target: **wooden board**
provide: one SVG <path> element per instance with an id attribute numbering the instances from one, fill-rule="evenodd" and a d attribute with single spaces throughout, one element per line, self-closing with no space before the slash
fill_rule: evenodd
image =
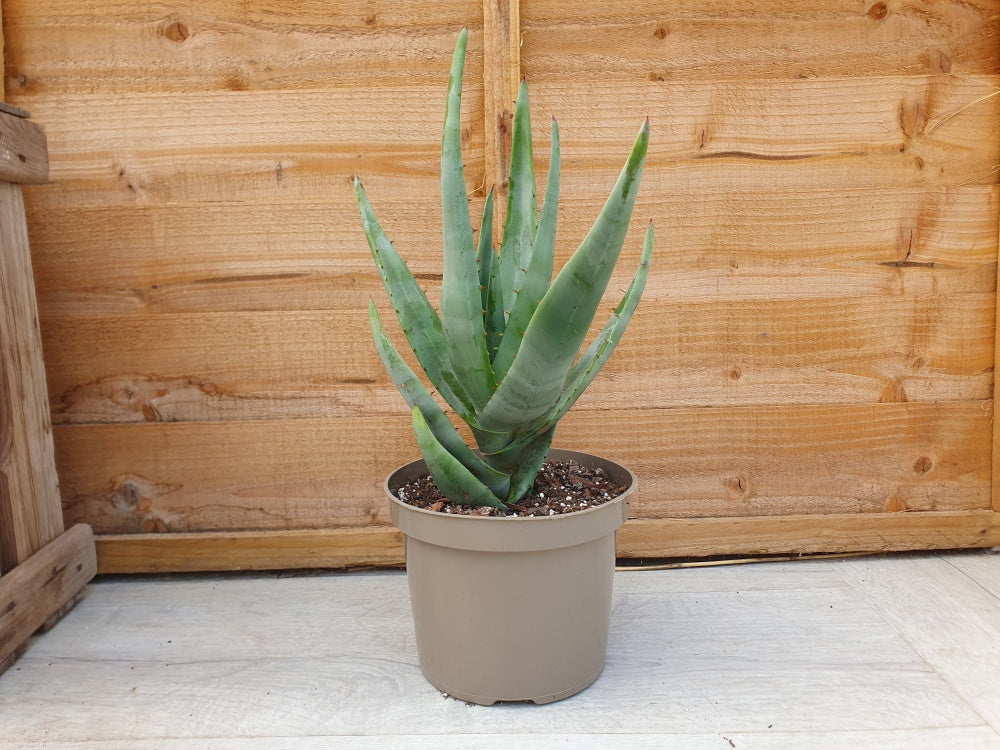
<path id="1" fill-rule="evenodd" d="M 97 565 L 92 532 L 85 524 L 78 524 L 59 536 L 0 579 L 0 671 L 9 664 L 8 660 L 29 637 L 75 598 L 96 573 Z"/>
<path id="2" fill-rule="evenodd" d="M 556 439 L 559 446 L 607 455 L 628 454 L 642 486 L 631 513 L 639 518 L 774 516 L 810 514 L 988 510 L 990 506 L 990 453 L 991 415 L 977 402 L 878 404 L 849 407 L 839 405 L 631 410 L 628 424 L 608 417 L 615 412 L 582 409 L 570 414 Z M 409 427 L 399 415 L 366 416 L 367 438 L 384 447 L 376 454 L 362 455 L 356 448 L 356 421 L 352 416 L 263 422 L 234 421 L 64 426 L 58 429 L 58 463 L 62 467 L 66 520 L 88 519 L 98 533 L 360 527 L 389 523 L 389 507 L 380 485 L 390 471 L 418 454 Z"/>
<path id="3" fill-rule="evenodd" d="M 504 180 L 508 117 L 521 74 L 530 82 L 540 175 L 547 166 L 549 117 L 561 124 L 563 171 L 558 262 L 569 256 L 599 210 L 642 120 L 651 117 L 653 139 L 632 231 L 608 296 L 608 309 L 632 275 L 647 217 L 657 221 L 657 247 L 646 297 L 612 362 L 559 430 L 561 444 L 616 456 L 637 471 L 645 488 L 634 510 L 645 531 L 623 534 L 623 554 L 708 554 L 753 548 L 815 549 L 805 531 L 835 549 L 882 542 L 867 530 L 886 524 L 890 548 L 980 543 L 996 503 L 993 427 L 1000 153 L 1000 13 L 993 3 L 745 3 L 429 2 L 260 3 L 131 4 L 116 0 L 4 0 L 8 95 L 47 127 L 52 180 L 26 194 L 65 516 L 95 525 L 103 553 L 139 564 L 126 535 L 177 534 L 175 550 L 138 535 L 179 567 L 195 566 L 191 543 L 224 544 L 241 533 L 229 563 L 275 559 L 283 567 L 317 560 L 296 535 L 316 530 L 390 544 L 371 553 L 373 562 L 394 555 L 380 483 L 386 470 L 416 455 L 402 403 L 373 353 L 364 310 L 370 297 L 387 307 L 362 235 L 351 184 L 359 173 L 390 236 L 434 295 L 441 278 L 437 164 L 447 64 L 458 27 L 472 30 L 463 109 L 466 176 L 476 218 L 490 184 Z M 717 519 L 741 519 L 748 539 L 711 537 Z M 362 565 L 361 545 L 325 559 Z M 820 533 L 828 518 L 838 518 L 838 538 Z"/>
<path id="4" fill-rule="evenodd" d="M 590 0 L 524 0 L 520 3 L 522 59 L 529 80 L 538 75 L 650 78 L 658 80 L 799 79 L 827 76 L 860 77 L 900 74 L 914 76 L 956 73 L 987 74 L 1000 72 L 996 49 L 997 6 L 987 0 L 927 3 L 911 0 L 893 3 L 810 0 L 788 4 L 764 1 L 750 10 L 739 0 L 710 3 L 682 0 L 665 7 L 655 2 L 595 3 Z"/>
<path id="5" fill-rule="evenodd" d="M 420 675 L 404 574 L 393 572 L 344 575 L 136 577 L 99 580 L 61 628 L 34 642 L 16 670 L 0 679 L 0 747 L 4 750 L 203 750 L 251 750 L 393 749 L 445 750 L 527 748 L 738 750 L 810 749 L 825 750 L 997 750 L 1000 746 L 1000 601 L 983 586 L 1000 578 L 1000 556 L 952 553 L 616 573 L 606 666 L 599 680 L 576 697 L 542 708 L 514 704 L 480 707 L 443 697 Z M 974 561 L 982 576 L 966 577 Z"/>
<path id="6" fill-rule="evenodd" d="M 819 515 L 773 517 L 632 519 L 618 532 L 617 549 L 620 558 L 641 563 L 648 560 L 729 555 L 765 556 L 779 554 L 805 555 L 827 553 L 992 547 L 1000 545 L 1000 523 L 993 511 L 967 512 Z M 144 573 L 243 570 L 280 570 L 292 568 L 361 568 L 373 566 L 402 567 L 405 562 L 403 537 L 394 527 L 380 526 L 361 529 L 313 529 L 211 533 L 147 533 L 99 535 L 95 538 L 101 574 Z"/>
<path id="7" fill-rule="evenodd" d="M 58 480 L 55 471 L 53 438 L 48 409 L 48 400 L 21 187 L 9 182 L 0 182 L 0 289 L 2 301 L 0 312 L 0 570 L 6 571 L 23 562 L 62 532 L 63 526 Z M 14 117 L 0 112 L 0 122 Z"/>

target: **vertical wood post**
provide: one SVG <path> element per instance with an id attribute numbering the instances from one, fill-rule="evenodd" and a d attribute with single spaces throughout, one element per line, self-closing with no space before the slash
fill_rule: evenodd
<path id="1" fill-rule="evenodd" d="M 494 186 L 496 211 L 494 225 L 494 237 L 497 242 L 501 235 L 506 209 L 506 191 L 509 172 L 509 158 L 511 142 L 513 113 L 521 78 L 519 0 L 484 0 L 484 74 L 485 134 L 486 146 L 485 163 L 486 187 Z"/>
<path id="2" fill-rule="evenodd" d="M 54 456 L 54 447 L 21 183 L 39 183 L 47 181 L 48 161 L 45 134 L 23 111 L 0 102 L 0 570 L 0 674 L 13 663 L 34 631 L 51 626 L 73 603 L 96 571 L 95 545 L 90 527 L 80 523 L 65 533 Z"/>
<path id="3" fill-rule="evenodd" d="M 20 182 L 44 182 L 48 169 L 44 132 L 37 125 L 8 111 L 0 111 L 0 569 L 7 571 L 24 561 L 63 531 L 62 509 L 55 469 L 53 441 L 29 247 Z"/>
<path id="4" fill-rule="evenodd" d="M 1000 346 L 1000 298 L 996 305 L 995 331 L 994 336 L 994 381 L 993 400 L 991 416 L 992 420 L 992 446 L 991 477 L 992 509 L 1000 513 L 1000 421 L 996 415 L 998 400 L 1000 396 Z M 998 284 L 1000 284 L 1000 264 L 998 264 Z M 1000 234 L 1000 226 L 998 226 L 998 234 Z"/>
<path id="5" fill-rule="evenodd" d="M 3 31 L 5 24 L 3 24 L 3 5 L 2 0 L 0 0 L 0 62 L 5 61 L 5 35 Z M 5 100 L 6 99 L 5 90 L 5 77 L 0 74 L 0 101 Z"/>

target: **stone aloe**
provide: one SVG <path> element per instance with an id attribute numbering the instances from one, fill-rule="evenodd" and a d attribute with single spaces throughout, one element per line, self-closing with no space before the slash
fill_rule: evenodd
<path id="1" fill-rule="evenodd" d="M 388 338 L 373 301 L 369 305 L 370 325 L 383 363 L 411 409 L 414 431 L 428 470 L 443 494 L 456 503 L 502 507 L 513 505 L 530 490 L 550 447 L 556 426 L 611 355 L 637 305 L 646 282 L 653 244 L 653 226 L 648 226 L 638 271 L 607 323 L 581 355 L 580 350 L 616 264 L 628 227 L 647 151 L 649 124 L 645 122 L 608 200 L 580 247 L 552 279 L 559 189 L 560 158 L 558 125 L 552 121 L 551 154 L 543 207 L 537 206 L 527 86 L 522 82 L 515 107 L 506 216 L 499 254 L 493 249 L 493 191 L 487 197 L 477 239 L 471 223 L 461 153 L 460 108 L 467 30 L 461 31 L 451 65 L 441 156 L 441 183 L 444 238 L 443 282 L 439 314 L 380 227 L 359 178 L 354 179 L 356 194 L 370 248 L 402 329 L 429 381 L 448 405 L 470 427 L 479 451 L 473 450 Z"/>

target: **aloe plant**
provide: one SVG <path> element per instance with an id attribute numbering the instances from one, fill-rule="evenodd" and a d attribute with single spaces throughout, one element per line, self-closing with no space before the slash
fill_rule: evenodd
<path id="1" fill-rule="evenodd" d="M 551 153 L 544 204 L 538 212 L 527 85 L 522 81 L 515 108 L 506 216 L 499 253 L 492 247 L 494 191 L 487 196 L 477 238 L 471 223 L 461 155 L 460 108 L 467 30 L 461 31 L 454 54 L 447 94 L 441 161 L 444 266 L 439 315 L 380 226 L 359 178 L 355 177 L 355 190 L 370 248 L 401 327 L 429 381 L 448 405 L 471 429 L 478 451 L 467 444 L 438 402 L 391 343 L 373 301 L 369 305 L 370 323 L 380 358 L 411 409 L 413 427 L 428 470 L 441 492 L 452 502 L 507 508 L 529 492 L 550 448 L 556 426 L 611 355 L 636 308 L 646 282 L 653 245 L 653 225 L 649 224 L 637 273 L 609 320 L 581 355 L 580 350 L 608 284 L 628 228 L 647 150 L 649 123 L 643 125 L 611 194 L 585 239 L 556 276 L 552 279 L 559 191 L 560 154 L 558 125 L 552 121 Z"/>

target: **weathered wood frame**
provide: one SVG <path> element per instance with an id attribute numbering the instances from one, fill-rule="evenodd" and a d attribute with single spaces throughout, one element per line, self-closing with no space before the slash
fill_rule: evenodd
<path id="1" fill-rule="evenodd" d="M 90 527 L 80 523 L 65 532 L 56 469 L 25 216 L 20 183 L 45 183 L 48 171 L 45 132 L 13 107 L 0 108 L 0 292 L 3 296 L 0 317 L 0 672 L 4 671 L 18 655 L 30 635 L 38 629 L 50 626 L 75 600 L 96 571 L 95 547 Z"/>

